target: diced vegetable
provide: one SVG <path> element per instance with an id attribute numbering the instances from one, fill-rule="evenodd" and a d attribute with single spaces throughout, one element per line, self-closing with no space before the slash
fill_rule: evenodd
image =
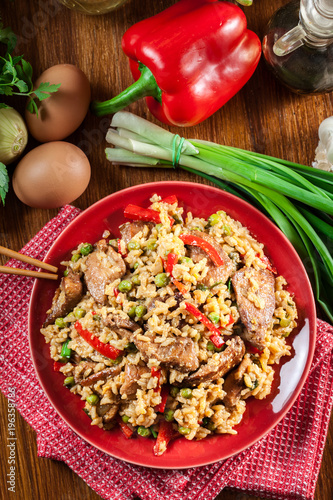
<path id="1" fill-rule="evenodd" d="M 155 210 L 144 208 L 132 204 L 128 204 L 124 211 L 124 216 L 132 220 L 141 220 L 149 222 L 161 223 L 160 213 Z M 169 218 L 171 227 L 173 225 L 174 221 L 170 216 Z"/>
<path id="2" fill-rule="evenodd" d="M 146 428 L 142 426 L 140 426 L 137 428 L 137 432 L 140 436 L 145 437 L 149 437 L 151 434 L 151 432 L 149 428 Z"/>
<path id="3" fill-rule="evenodd" d="M 116 417 L 117 422 L 119 425 L 124 435 L 127 439 L 130 439 L 132 436 L 134 432 L 132 428 L 128 425 L 122 419 L 118 414 Z"/>
<path id="4" fill-rule="evenodd" d="M 63 344 L 62 346 L 61 353 L 61 358 L 66 359 L 70 359 L 72 351 L 68 346 L 68 342 L 69 343 L 71 339 L 67 339 Z"/>
<path id="5" fill-rule="evenodd" d="M 111 359 L 116 360 L 123 352 L 113 346 L 109 344 L 105 344 L 98 340 L 99 339 L 90 332 L 82 327 L 81 323 L 78 321 L 76 321 L 74 326 L 79 335 L 83 337 L 86 342 L 93 347 L 96 351 L 105 356 Z"/>
<path id="6" fill-rule="evenodd" d="M 191 234 L 181 234 L 179 237 L 185 244 L 193 246 L 197 246 L 204 250 L 207 254 L 212 260 L 216 266 L 221 266 L 225 263 L 215 248 L 208 242 L 202 238 Z"/>
<path id="7" fill-rule="evenodd" d="M 97 405 L 98 401 L 99 403 L 99 398 L 96 394 L 92 394 L 88 396 L 87 396 L 86 400 L 89 404 L 93 406 Z"/>
<path id="8" fill-rule="evenodd" d="M 81 255 L 86 256 L 90 254 L 93 250 L 93 246 L 91 244 L 87 243 L 80 248 L 80 251 Z"/>
<path id="9" fill-rule="evenodd" d="M 72 387 L 75 383 L 74 378 L 73 376 L 69 376 L 64 379 L 64 385 L 67 387 Z"/>
<path id="10" fill-rule="evenodd" d="M 166 450 L 169 443 L 174 436 L 174 432 L 173 427 L 171 422 L 167 422 L 166 420 L 161 420 L 160 425 L 160 426 L 157 438 L 156 443 L 153 448 L 153 452 L 155 456 L 159 456 L 163 454 Z"/>
<path id="11" fill-rule="evenodd" d="M 158 412 L 163 413 L 165 409 L 167 400 L 169 395 L 169 386 L 167 385 L 163 385 L 161 388 L 161 402 L 154 408 L 155 412 Z"/>
<path id="12" fill-rule="evenodd" d="M 173 269 L 176 263 L 177 265 L 178 261 L 178 255 L 174 253 L 170 253 L 167 255 L 166 272 L 170 274 L 170 276 L 173 276 Z"/>
<path id="13" fill-rule="evenodd" d="M 215 346 L 219 348 L 225 343 L 220 334 L 220 332 L 208 318 L 196 308 L 193 304 L 186 302 L 185 303 L 186 310 L 192 314 L 212 332 L 210 336 L 210 340 L 212 341 Z"/>

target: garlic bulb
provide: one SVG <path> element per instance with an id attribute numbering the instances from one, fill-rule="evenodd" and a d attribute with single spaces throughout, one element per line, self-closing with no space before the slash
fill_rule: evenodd
<path id="1" fill-rule="evenodd" d="M 0 108 L 0 162 L 1 162 L 7 165 L 11 163 L 21 155 L 25 148 L 28 140 L 28 132 L 24 121 L 20 114 L 13 108 L 9 107 Z"/>
<path id="2" fill-rule="evenodd" d="M 312 165 L 313 167 L 328 171 L 333 171 L 333 116 L 327 118 L 320 124 L 318 132 L 319 138 L 319 143 L 316 149 L 315 154 L 315 160 Z"/>

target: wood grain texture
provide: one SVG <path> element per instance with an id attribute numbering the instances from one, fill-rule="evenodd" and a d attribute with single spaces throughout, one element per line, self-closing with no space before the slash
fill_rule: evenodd
<path id="1" fill-rule="evenodd" d="M 121 49 L 121 37 L 125 30 L 136 22 L 162 10 L 176 1 L 172 0 L 131 0 L 115 12 L 105 16 L 89 17 L 70 11 L 53 0 L 2 0 L 0 10 L 5 26 L 10 25 L 15 32 L 21 35 L 17 49 L 33 66 L 36 78 L 46 68 L 59 63 L 71 63 L 80 67 L 87 75 L 91 83 L 93 97 L 100 100 L 112 97 L 132 82 L 127 60 Z M 317 133 L 320 122 L 332 114 L 333 95 L 299 96 L 291 93 L 275 80 L 261 59 L 258 69 L 245 87 L 219 111 L 209 119 L 195 127 L 182 130 L 173 127 L 172 131 L 188 137 L 200 138 L 260 152 L 310 165 L 318 142 Z M 37 457 L 35 433 L 17 413 L 16 418 L 17 446 L 17 468 L 16 493 L 10 494 L 4 486 L 6 482 L 8 450 L 5 445 L 7 428 L 7 399 L 0 395 L 1 458 L 0 462 L 1 480 L 0 499 L 13 498 L 24 500 L 57 498 L 63 500 L 96 500 L 101 498 L 63 463 Z M 89 157 L 92 167 L 92 177 L 88 190 L 73 204 L 83 210 L 104 196 L 123 188 L 145 182 L 160 181 L 166 179 L 205 182 L 200 178 L 182 171 L 155 169 L 134 169 L 110 166 L 104 156 L 104 136 L 110 119 L 100 119 L 88 114 L 81 127 L 67 140 L 81 147 Z M 0 245 L 19 251 L 58 211 L 29 208 L 22 204 L 10 188 L 5 207 L 0 206 Z M 314 500 L 330 500 L 333 495 L 333 419 L 330 428 Z M 254 0 L 254 5 L 246 10 L 249 26 L 262 38 L 266 23 L 275 9 L 288 2 L 280 0 Z M 224 491 L 218 495 L 217 500 L 252 500 L 256 498 L 239 493 Z M 130 110 L 153 121 L 144 102 L 131 105 Z M 21 98 L 10 102 L 22 113 L 25 104 Z M 31 138 L 28 149 L 35 147 L 38 143 Z M 5 264 L 6 258 L 0 256 L 0 264 Z M 11 174 L 15 166 L 9 168 Z"/>

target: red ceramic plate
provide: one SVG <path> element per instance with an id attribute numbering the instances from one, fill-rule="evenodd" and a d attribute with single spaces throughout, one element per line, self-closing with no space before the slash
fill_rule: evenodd
<path id="1" fill-rule="evenodd" d="M 253 398 L 247 401 L 247 409 L 240 424 L 236 428 L 238 435 L 216 435 L 200 441 L 190 441 L 180 438 L 171 443 L 165 454 L 156 458 L 152 451 L 154 440 L 138 437 L 127 440 L 119 429 L 104 431 L 90 424 L 90 420 L 82 410 L 83 402 L 63 386 L 63 375 L 53 371 L 53 363 L 50 357 L 49 348 L 39 330 L 45 318 L 45 314 L 50 305 L 57 284 L 42 280 L 36 280 L 31 298 L 29 320 L 29 332 L 31 352 L 35 368 L 41 384 L 50 401 L 58 413 L 76 433 L 92 445 L 113 456 L 135 464 L 158 468 L 185 468 L 212 463 L 231 456 L 252 445 L 272 429 L 282 418 L 296 399 L 308 374 L 314 350 L 316 330 L 316 315 L 313 295 L 305 269 L 293 247 L 276 226 L 259 211 L 237 197 L 215 188 L 200 184 L 183 182 L 160 182 L 135 186 L 115 193 L 97 202 L 77 217 L 60 235 L 50 249 L 45 260 L 57 266 L 69 257 L 72 249 L 82 242 L 95 242 L 100 238 L 104 230 L 109 229 L 115 236 L 119 235 L 118 226 L 124 222 L 123 211 L 128 202 L 148 207 L 150 197 L 156 193 L 164 197 L 175 194 L 186 211 L 191 211 L 196 216 L 206 217 L 218 210 L 223 210 L 249 228 L 253 235 L 266 246 L 266 250 L 277 269 L 288 281 L 290 291 L 294 294 L 299 316 L 297 332 L 288 339 L 292 345 L 292 357 L 283 361 L 277 370 L 272 392 L 266 399 L 260 401 Z"/>

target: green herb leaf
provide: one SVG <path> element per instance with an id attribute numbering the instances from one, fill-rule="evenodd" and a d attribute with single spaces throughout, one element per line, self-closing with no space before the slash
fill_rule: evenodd
<path id="1" fill-rule="evenodd" d="M 38 107 L 34 99 L 32 98 L 30 98 L 30 99 L 26 107 L 26 108 L 29 112 L 33 114 L 34 112 L 38 117 Z"/>
<path id="2" fill-rule="evenodd" d="M 6 166 L 2 163 L 0 161 L 0 197 L 4 206 L 5 202 L 5 198 L 8 191 L 9 185 L 9 178 Z"/>
<path id="3" fill-rule="evenodd" d="M 28 91 L 28 86 L 25 81 L 21 80 L 17 80 L 15 84 L 15 85 L 19 90 L 22 93 L 27 93 Z"/>
<path id="4" fill-rule="evenodd" d="M 3 28 L 3 24 L 0 20 L 0 42 L 6 45 L 7 45 L 8 52 L 11 53 L 14 49 L 16 45 L 17 41 L 17 37 L 16 36 L 13 32 L 10 27 Z"/>
<path id="5" fill-rule="evenodd" d="M 37 89 L 33 90 L 35 91 L 33 92 L 40 101 L 45 99 L 49 97 L 51 92 L 52 93 L 53 93 L 57 91 L 60 86 L 60 84 L 51 84 L 48 82 L 42 82 Z"/>

